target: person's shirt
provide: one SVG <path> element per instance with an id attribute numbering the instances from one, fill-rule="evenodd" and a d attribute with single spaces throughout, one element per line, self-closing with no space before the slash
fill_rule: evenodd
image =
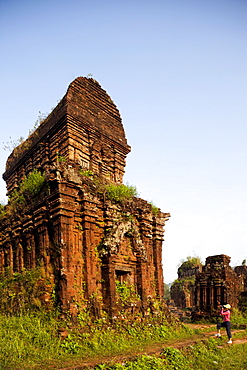
<path id="1" fill-rule="evenodd" d="M 223 322 L 230 321 L 230 311 L 229 310 L 225 311 L 224 311 L 222 308 L 220 313 L 223 317 L 223 321 L 225 321 Z"/>

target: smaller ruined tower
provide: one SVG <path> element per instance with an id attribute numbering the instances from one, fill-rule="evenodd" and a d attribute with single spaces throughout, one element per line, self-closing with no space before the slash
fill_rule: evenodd
<path id="1" fill-rule="evenodd" d="M 220 305 L 228 303 L 235 307 L 238 305 L 238 298 L 242 288 L 240 279 L 229 264 L 231 257 L 224 255 L 214 255 L 206 258 L 206 262 L 201 273 L 196 277 L 196 306 L 198 310 L 210 313 L 213 313 L 218 311 Z"/>

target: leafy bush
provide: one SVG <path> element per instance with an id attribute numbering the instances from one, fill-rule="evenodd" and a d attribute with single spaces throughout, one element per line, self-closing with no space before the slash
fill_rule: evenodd
<path id="1" fill-rule="evenodd" d="M 45 177 L 36 169 L 35 169 L 21 182 L 20 187 L 20 193 L 22 193 L 25 197 L 34 196 L 35 196 L 40 193 L 45 181 Z"/>
<path id="2" fill-rule="evenodd" d="M 66 157 L 59 154 L 57 154 L 57 162 L 66 162 L 67 160 L 67 158 Z"/>
<path id="3" fill-rule="evenodd" d="M 125 305 L 129 305 L 137 302 L 141 300 L 140 299 L 139 295 L 135 292 L 135 288 L 134 285 L 130 284 L 129 284 L 126 282 L 120 283 L 122 282 L 116 282 L 116 291 L 119 298 L 119 303 L 124 306 Z"/>
<path id="4" fill-rule="evenodd" d="M 110 200 L 121 201 L 129 200 L 138 195 L 138 194 L 137 190 L 135 186 L 120 184 L 109 184 L 111 185 L 106 185 L 106 189 L 107 195 Z"/>
<path id="5" fill-rule="evenodd" d="M 18 211 L 23 205 L 28 204 L 30 200 L 39 194 L 43 188 L 45 183 L 45 176 L 41 174 L 41 172 L 36 169 L 34 169 L 20 184 L 19 189 L 14 189 L 10 195 L 9 199 L 8 210 L 12 213 Z"/>
<path id="6" fill-rule="evenodd" d="M 89 177 L 89 178 L 94 176 L 93 171 L 91 170 L 84 170 L 80 169 L 79 172 L 80 175 L 84 176 Z"/>
<path id="7" fill-rule="evenodd" d="M 247 311 L 244 311 L 242 305 L 241 307 L 241 312 L 239 309 L 235 308 L 232 309 L 231 316 L 231 322 L 234 324 L 247 324 Z"/>
<path id="8" fill-rule="evenodd" d="M 168 348 L 164 349 L 163 354 L 165 357 L 168 363 L 169 366 L 170 364 L 171 369 L 178 370 L 186 370 L 191 368 L 189 365 L 189 363 L 185 356 L 177 349 L 172 347 L 166 347 Z"/>
<path id="9" fill-rule="evenodd" d="M 201 261 L 200 257 L 196 256 L 194 257 L 188 256 L 186 259 L 181 261 L 182 264 L 180 266 L 178 270 L 179 272 L 181 271 L 185 271 L 189 269 L 197 267 L 202 265 L 202 261 Z"/>

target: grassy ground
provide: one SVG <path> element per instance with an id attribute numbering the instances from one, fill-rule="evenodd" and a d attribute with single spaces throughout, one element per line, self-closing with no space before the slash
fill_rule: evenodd
<path id="1" fill-rule="evenodd" d="M 204 329 L 189 325 L 178 325 L 174 321 L 168 322 L 151 319 L 145 322 L 137 322 L 131 325 L 124 323 L 120 323 L 113 325 L 107 325 L 99 322 L 97 326 L 82 326 L 72 327 L 68 322 L 67 327 L 69 334 L 66 339 L 62 340 L 57 335 L 58 327 L 67 323 L 60 323 L 52 314 L 40 313 L 9 317 L 2 315 L 0 319 L 0 369 L 24 370 L 33 369 L 63 369 L 68 368 L 72 369 L 81 368 L 83 363 L 87 368 L 104 369 L 138 369 L 142 370 L 149 369 L 172 369 L 176 370 L 197 369 L 231 369 L 240 370 L 247 369 L 246 358 L 246 343 L 231 346 L 227 345 L 225 336 L 217 340 L 213 338 L 214 326 L 204 325 Z M 234 340 L 243 335 L 247 338 L 247 331 L 234 334 Z M 114 357 L 115 365 L 110 361 Z"/>
<path id="2" fill-rule="evenodd" d="M 213 339 L 210 339 L 206 342 L 193 345 L 180 350 L 173 347 L 166 347 L 159 356 L 149 355 L 145 354 L 138 357 L 134 360 L 115 364 L 106 364 L 98 365 L 93 369 L 116 370 L 164 370 L 162 369 L 171 370 L 187 370 L 191 369 L 198 370 L 231 370 L 229 369 L 242 370 L 247 369 L 247 359 L 246 355 L 247 347 L 247 343 L 220 348 L 219 347 L 217 341 Z"/>

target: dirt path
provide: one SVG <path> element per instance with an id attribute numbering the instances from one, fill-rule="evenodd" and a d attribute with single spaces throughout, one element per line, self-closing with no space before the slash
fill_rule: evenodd
<path id="1" fill-rule="evenodd" d="M 193 339 L 186 339 L 182 341 L 171 341 L 164 343 L 157 343 L 151 346 L 150 345 L 144 349 L 139 351 L 131 352 L 130 354 L 120 355 L 112 357 L 103 357 L 85 360 L 78 364 L 68 367 L 68 363 L 66 367 L 61 368 L 58 370 L 85 370 L 89 368 L 92 368 L 99 364 L 113 363 L 122 363 L 128 361 L 134 360 L 138 356 L 142 354 L 159 356 L 165 347 L 173 347 L 179 349 L 192 345 L 209 338 L 214 336 L 214 332 L 212 330 L 216 325 L 204 325 L 188 324 L 191 328 L 198 329 L 205 329 L 205 331 L 201 333 L 193 335 Z M 247 342 L 247 337 L 243 339 L 234 339 L 234 333 L 244 331 L 240 329 L 241 330 L 232 330 L 233 338 L 233 344 L 239 344 Z M 223 347 L 227 345 L 225 338 L 227 338 L 224 332 L 222 332 L 222 338 L 224 341 L 223 343 L 221 339 L 219 339 L 219 347 Z"/>

